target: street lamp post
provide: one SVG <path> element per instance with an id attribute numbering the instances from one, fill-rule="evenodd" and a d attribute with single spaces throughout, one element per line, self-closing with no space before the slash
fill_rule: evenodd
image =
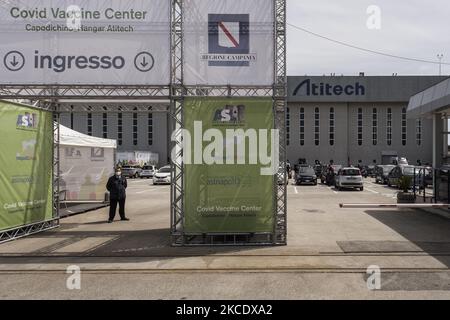
<path id="1" fill-rule="evenodd" d="M 437 57 L 439 61 L 439 76 L 443 75 L 442 74 L 442 60 L 444 56 L 443 54 L 438 54 Z"/>

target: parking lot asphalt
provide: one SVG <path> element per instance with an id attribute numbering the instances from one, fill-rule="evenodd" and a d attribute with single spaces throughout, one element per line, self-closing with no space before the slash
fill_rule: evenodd
<path id="1" fill-rule="evenodd" d="M 292 299 L 305 298 L 450 298 L 450 220 L 421 211 L 409 209 L 340 209 L 338 203 L 395 203 L 397 190 L 373 183 L 373 179 L 367 178 L 364 191 L 339 191 L 325 185 L 309 186 L 288 184 L 288 245 L 280 247 L 209 247 L 179 248 L 170 246 L 169 228 L 170 186 L 151 186 L 151 180 L 130 180 L 127 192 L 126 212 L 131 221 L 106 224 L 108 207 L 63 219 L 60 228 L 0 245 L 0 298 L 176 298 L 258 298 Z M 66 268 L 70 265 L 79 265 L 87 281 L 83 292 L 68 291 L 65 287 Z M 367 268 L 373 265 L 381 267 L 385 281 L 381 291 L 375 292 L 368 290 L 365 279 Z M 15 290 L 2 290 L 14 284 Z"/>

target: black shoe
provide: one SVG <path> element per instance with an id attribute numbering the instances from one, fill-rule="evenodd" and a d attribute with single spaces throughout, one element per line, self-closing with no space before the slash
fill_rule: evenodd
<path id="1" fill-rule="evenodd" d="M 108 220 L 108 223 L 112 223 L 114 221 L 112 220 Z"/>
<path id="2" fill-rule="evenodd" d="M 130 219 L 125 217 L 126 218 L 121 218 L 121 221 L 130 221 Z"/>

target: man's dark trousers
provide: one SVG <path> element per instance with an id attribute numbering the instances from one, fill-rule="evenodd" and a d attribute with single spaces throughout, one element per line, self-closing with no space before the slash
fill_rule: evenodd
<path id="1" fill-rule="evenodd" d="M 125 219 L 125 199 L 118 200 L 116 199 L 111 199 L 110 201 L 110 205 L 109 220 L 112 221 L 114 220 L 116 213 L 117 204 L 119 204 L 119 214 L 121 219 Z"/>

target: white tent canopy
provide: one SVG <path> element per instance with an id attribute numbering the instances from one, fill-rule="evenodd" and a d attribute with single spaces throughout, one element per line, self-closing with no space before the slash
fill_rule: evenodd
<path id="1" fill-rule="evenodd" d="M 64 126 L 60 125 L 60 145 L 73 146 L 97 147 L 106 148 L 116 148 L 117 144 L 116 140 L 100 138 L 87 135 L 73 130 Z"/>

